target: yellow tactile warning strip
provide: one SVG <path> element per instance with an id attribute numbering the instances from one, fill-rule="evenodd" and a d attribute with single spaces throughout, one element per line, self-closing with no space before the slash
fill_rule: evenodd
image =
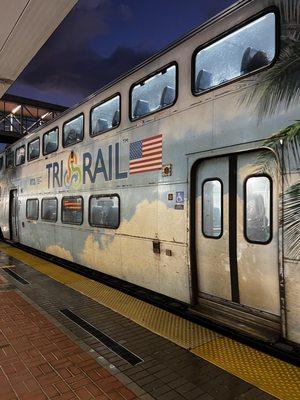
<path id="1" fill-rule="evenodd" d="M 195 354 L 215 365 L 222 368 L 257 387 L 280 399 L 300 400 L 300 373 L 299 368 L 281 361 L 261 352 L 227 338 L 222 337 L 200 346 L 191 350 Z"/>
<path id="2" fill-rule="evenodd" d="M 19 249 L 13 247 L 7 244 L 2 242 L 0 245 L 0 250 L 6 254 L 19 260 L 31 266 L 37 270 L 64 284 L 68 285 L 70 283 L 85 279 L 80 275 L 66 269 L 63 269 L 55 264 L 52 263 L 38 257 L 34 256 Z"/>
<path id="3" fill-rule="evenodd" d="M 217 337 L 216 333 L 177 316 L 169 312 L 160 309 L 154 306 L 102 284 L 91 280 L 87 280 L 70 284 L 69 286 L 122 315 L 157 334 L 166 338 L 182 347 L 189 349 L 193 348 L 210 341 Z"/>
<path id="4" fill-rule="evenodd" d="M 99 283 L 20 250 L 0 242 L 0 250 L 8 255 L 17 259 L 31 266 L 37 270 L 89 297 L 151 331 L 171 341 L 184 348 L 188 349 L 194 354 L 223 369 L 266 392 L 282 400 L 300 400 L 300 368 L 296 367 L 220 335 L 168 312 L 151 305 L 103 284 Z"/>

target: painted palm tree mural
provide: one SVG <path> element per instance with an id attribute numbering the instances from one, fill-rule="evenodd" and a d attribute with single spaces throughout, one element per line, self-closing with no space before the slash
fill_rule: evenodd
<path id="1" fill-rule="evenodd" d="M 248 104 L 255 104 L 255 110 L 258 115 L 259 121 L 276 113 L 283 110 L 287 111 L 290 106 L 294 106 L 300 103 L 300 5 L 298 0 L 286 1 L 284 0 L 278 3 L 281 12 L 283 27 L 282 25 L 281 47 L 279 58 L 275 65 L 259 78 L 259 84 L 249 89 L 245 98 L 242 100 Z M 280 170 L 284 179 L 288 179 L 286 174 L 292 167 L 292 165 L 300 167 L 300 120 L 298 120 L 278 132 L 274 133 L 264 142 L 264 146 L 273 150 L 277 155 L 277 166 Z M 298 258 L 300 255 L 300 182 L 284 182 L 288 189 L 282 194 L 284 207 L 285 248 L 290 256 Z M 270 171 L 274 166 L 268 151 L 259 157 L 257 161 L 261 170 Z"/>

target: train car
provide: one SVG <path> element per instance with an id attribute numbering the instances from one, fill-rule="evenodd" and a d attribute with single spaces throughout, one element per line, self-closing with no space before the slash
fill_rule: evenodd
<path id="1" fill-rule="evenodd" d="M 244 0 L 238 2 L 139 66 L 64 113 L 58 118 L 8 147 L 0 156 L 0 184 L 1 190 L 0 229 L 4 238 L 121 279 L 189 304 L 194 311 L 217 322 L 266 340 L 283 340 L 294 345 L 300 345 L 300 259 L 285 253 L 284 233 L 281 222 L 284 210 L 281 206 L 280 194 L 286 189 L 284 175 L 294 182 L 299 181 L 299 164 L 286 171 L 261 172 L 257 160 L 267 152 L 275 166 L 278 155 L 263 146 L 267 137 L 299 119 L 299 105 L 293 103 L 264 118 L 260 118 L 255 102 L 244 101 L 253 88 L 263 84 L 263 77 L 276 67 L 289 29 L 300 29 L 283 14 L 286 7 L 299 14 L 299 5 L 295 2 L 263 0 Z"/>

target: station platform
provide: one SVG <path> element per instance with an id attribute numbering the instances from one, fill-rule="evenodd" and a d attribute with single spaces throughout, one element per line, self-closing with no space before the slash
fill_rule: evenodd
<path id="1" fill-rule="evenodd" d="M 273 399 L 300 400 L 300 369 L 194 323 L 100 283 L 80 275 L 5 243 L 0 242 L 0 400 L 20 399 L 27 400 L 50 399 L 100 399 L 123 400 L 139 399 L 184 400 L 262 400 Z"/>

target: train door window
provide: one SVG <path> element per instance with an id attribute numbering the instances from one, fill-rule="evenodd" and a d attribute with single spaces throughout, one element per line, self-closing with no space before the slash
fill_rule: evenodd
<path id="1" fill-rule="evenodd" d="M 48 132 L 46 132 L 43 136 L 43 155 L 47 155 L 52 153 L 56 151 L 58 148 L 58 128 L 56 128 Z"/>
<path id="2" fill-rule="evenodd" d="M 96 106 L 91 109 L 90 118 L 90 132 L 91 136 L 97 135 L 105 132 L 114 128 L 118 127 L 120 123 L 120 96 L 119 94 L 107 100 Z"/>
<path id="3" fill-rule="evenodd" d="M 40 138 L 36 138 L 28 144 L 28 153 L 27 158 L 28 156 L 28 161 L 31 161 L 36 159 L 39 158 L 40 154 Z"/>
<path id="4" fill-rule="evenodd" d="M 15 162 L 16 166 L 17 166 L 21 165 L 25 163 L 25 145 L 22 146 L 16 149 L 15 158 L 16 156 Z"/>
<path id="5" fill-rule="evenodd" d="M 0 157 L 0 172 L 2 170 L 3 166 L 3 157 Z"/>
<path id="6" fill-rule="evenodd" d="M 241 28 L 197 52 L 194 58 L 194 93 L 197 94 L 225 83 L 244 75 L 260 69 L 271 64 L 275 58 L 276 48 L 276 20 L 274 12 L 270 12 Z"/>
<path id="7" fill-rule="evenodd" d="M 223 203 L 222 205 L 223 197 L 223 191 L 222 182 L 218 179 L 210 179 L 205 181 L 204 182 L 202 188 L 202 230 L 205 237 L 218 239 L 222 236 L 222 232 L 223 228 L 222 224 L 223 214 Z"/>
<path id="8" fill-rule="evenodd" d="M 28 199 L 26 203 L 26 218 L 30 220 L 38 220 L 39 210 L 39 200 L 37 199 Z"/>
<path id="9" fill-rule="evenodd" d="M 65 147 L 70 146 L 82 141 L 83 140 L 84 132 L 84 116 L 85 115 L 81 114 L 80 115 L 67 122 L 64 123 L 63 128 L 63 146 Z"/>
<path id="10" fill-rule="evenodd" d="M 270 242 L 272 233 L 272 184 L 271 179 L 267 176 L 253 176 L 247 178 L 245 184 L 245 208 L 244 213 L 245 217 L 244 221 L 245 225 L 245 234 L 246 238 L 249 242 L 265 244 Z"/>
<path id="11" fill-rule="evenodd" d="M 118 195 L 114 194 L 110 195 L 95 195 L 90 197 L 89 204 L 89 222 L 91 226 L 107 228 L 116 229 L 119 227 L 120 221 L 120 200 Z"/>
<path id="12" fill-rule="evenodd" d="M 131 89 L 131 95 L 130 93 L 131 101 L 130 103 L 131 107 L 131 120 L 135 120 L 170 106 L 174 104 L 176 100 L 177 85 L 176 81 L 177 71 L 177 65 L 174 64 L 163 69 L 135 85 Z"/>
<path id="13" fill-rule="evenodd" d="M 83 198 L 80 196 L 70 196 L 68 197 L 63 197 L 62 202 L 62 222 L 68 224 L 80 225 L 83 221 Z"/>
<path id="14" fill-rule="evenodd" d="M 10 168 L 14 167 L 14 151 L 8 151 L 6 154 L 6 168 Z"/>
<path id="15" fill-rule="evenodd" d="M 57 220 L 57 212 L 58 202 L 56 198 L 44 198 L 43 200 L 42 198 L 41 215 L 41 219 L 47 221 L 52 222 L 56 222 Z"/>

